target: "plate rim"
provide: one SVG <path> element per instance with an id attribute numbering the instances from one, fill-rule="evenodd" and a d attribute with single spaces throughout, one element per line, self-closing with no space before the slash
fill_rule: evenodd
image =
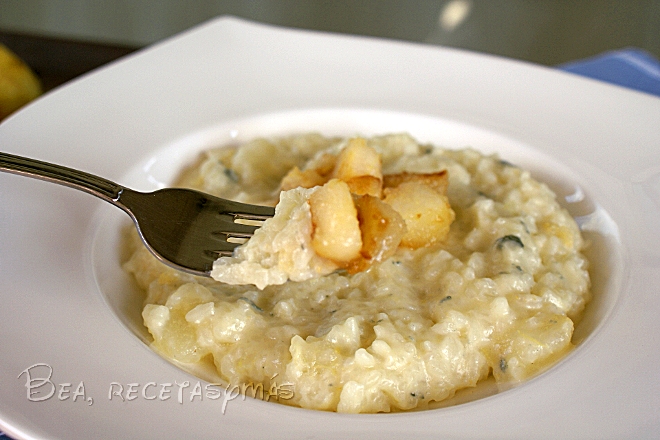
<path id="1" fill-rule="evenodd" d="M 0 125 L 0 139 L 4 138 L 12 148 L 20 149 L 18 135 L 23 127 L 37 117 L 43 117 L 43 114 L 61 101 L 83 96 L 91 86 L 96 86 L 101 79 L 120 77 L 131 70 L 131 66 L 141 64 L 132 62 L 143 60 L 147 63 L 163 58 L 165 54 L 186 47 L 189 41 L 199 42 L 201 37 L 208 38 L 222 35 L 234 38 L 243 35 L 253 38 L 258 34 L 262 39 L 266 35 L 273 35 L 275 39 L 286 40 L 290 38 L 298 42 L 301 35 L 310 35 L 309 31 L 292 30 L 251 23 L 233 18 L 218 18 L 163 42 L 99 70 L 72 83 L 34 103 Z M 651 109 L 651 115 L 660 114 L 660 101 L 653 101 L 635 92 L 620 89 L 603 84 L 587 82 L 575 76 L 563 77 L 564 73 L 551 71 L 538 66 L 527 65 L 523 63 L 449 49 L 423 47 L 404 42 L 393 42 L 361 37 L 330 35 L 313 32 L 315 44 L 323 45 L 338 42 L 342 44 L 355 45 L 360 52 L 366 46 L 377 45 L 380 49 L 389 48 L 404 58 L 409 58 L 403 52 L 441 53 L 452 59 L 463 57 L 490 65 L 494 63 L 499 67 L 504 66 L 510 73 L 531 72 L 543 78 L 551 77 L 560 78 L 562 83 L 572 83 L 576 89 L 587 89 L 590 102 L 607 101 L 603 99 L 597 99 L 596 94 L 603 94 L 612 99 L 616 98 L 625 106 L 639 111 Z M 30 438 L 39 434 L 35 429 L 41 424 L 28 421 L 9 425 L 0 419 L 0 427 L 10 434 L 20 437 Z M 165 130 L 165 134 L 161 136 L 147 134 L 142 137 L 136 135 L 135 139 L 147 140 L 146 150 L 150 151 L 163 144 L 164 139 L 172 139 L 174 130 Z M 623 230 L 626 252 L 633 255 L 625 255 L 628 265 L 642 258 L 631 245 L 635 243 L 629 241 L 628 232 Z M 55 146 L 43 149 L 48 155 L 65 159 L 75 156 L 75 153 L 64 153 L 60 150 L 62 143 Z M 121 162 L 116 160 L 105 166 L 96 165 L 96 169 L 108 169 L 110 174 L 118 175 L 122 168 Z M 408 104 L 401 105 L 400 100 L 379 105 L 386 107 L 389 106 L 397 110 L 409 110 L 416 106 Z M 7 413 L 5 406 L 0 401 L 0 410 L 3 419 L 17 421 L 16 414 Z M 354 422 L 355 418 L 347 417 L 353 423 L 358 424 L 356 432 L 372 434 L 362 422 Z M 80 157 L 73 161 L 82 165 L 89 164 L 94 165 L 94 158 Z M 607 193 L 616 182 L 607 181 L 602 184 L 602 193 Z M 597 179 L 603 174 L 602 170 L 596 168 L 587 178 Z M 459 427 L 451 426 L 448 433 L 456 435 L 461 433 Z M 28 152 L 37 150 L 47 144 L 43 142 L 35 147 L 24 149 Z M 615 200 L 622 200 L 622 191 L 614 191 Z M 653 428 L 658 426 L 658 421 L 654 424 L 646 425 L 648 429 L 647 433 L 651 433 Z M 244 40 L 240 43 L 250 48 L 254 48 L 250 41 Z M 511 433 L 521 437 L 528 431 L 522 430 Z M 190 128 L 193 132 L 204 124 L 193 124 Z M 237 114 L 237 118 L 254 111 L 254 107 L 249 111 L 243 110 L 243 114 Z M 469 411 L 463 407 L 454 412 L 464 414 Z M 589 431 L 576 433 L 576 437 L 583 435 L 588 437 Z M 52 126 L 48 126 L 46 132 L 58 132 Z M 288 107 L 294 109 L 301 103 L 295 102 Z M 467 118 L 468 122 L 473 121 L 480 122 L 478 118 Z M 626 278 L 635 275 L 636 271 L 625 274 Z M 263 405 L 255 405 L 261 410 L 268 412 Z M 98 124 L 99 120 L 93 120 L 88 125 Z M 327 415 L 318 417 L 324 420 L 328 419 Z M 488 84 L 490 79 L 480 78 Z M 504 132 L 508 134 L 509 127 L 505 127 Z M 414 419 L 424 418 L 415 414 Z M 623 306 L 629 306 L 629 298 Z M 616 313 L 624 313 L 622 309 L 618 309 Z M 459 111 L 458 116 L 459 120 L 463 120 Z M 627 279 L 627 288 L 632 288 Z M 605 328 L 604 334 L 612 330 Z M 58 190 L 51 193 L 59 195 Z M 85 206 L 94 206 L 88 202 Z M 609 436 L 612 432 L 603 432 Z M 467 432 L 474 432 L 472 427 Z M 481 420 L 476 426 L 482 425 Z M 119 122 L 126 122 L 122 118 Z M 659 331 L 657 325 L 654 330 Z M 587 356 L 586 352 L 580 356 Z M 538 382 L 547 382 L 546 379 Z M 507 398 L 508 403 L 512 398 Z M 648 127 L 642 124 L 649 131 Z"/>

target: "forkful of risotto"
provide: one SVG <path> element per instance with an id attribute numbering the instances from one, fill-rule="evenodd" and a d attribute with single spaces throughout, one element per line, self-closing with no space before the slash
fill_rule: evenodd
<path id="1" fill-rule="evenodd" d="M 267 220 L 246 243 L 236 248 L 232 257 L 222 257 L 215 261 L 211 275 L 216 280 L 230 284 L 253 284 L 260 289 L 290 281 L 301 281 L 326 275 L 338 270 L 344 270 L 352 274 L 367 270 L 372 266 L 393 256 L 399 248 L 416 249 L 443 241 L 447 236 L 455 215 L 446 196 L 448 180 L 447 170 L 427 174 L 403 173 L 383 175 L 381 156 L 362 138 L 357 137 L 349 140 L 338 154 L 325 153 L 305 169 L 293 168 L 282 178 L 280 198 L 274 217 Z"/>

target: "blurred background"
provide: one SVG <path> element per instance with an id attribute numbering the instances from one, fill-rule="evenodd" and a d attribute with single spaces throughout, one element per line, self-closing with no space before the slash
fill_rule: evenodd
<path id="1" fill-rule="evenodd" d="M 0 41 L 24 59 L 43 80 L 46 90 L 83 72 L 136 49 L 156 42 L 216 16 L 228 14 L 275 25 L 378 37 L 462 48 L 548 65 L 554 65 L 595 55 L 610 50 L 636 46 L 660 59 L 660 0 L 185 0 L 0 0 Z"/>

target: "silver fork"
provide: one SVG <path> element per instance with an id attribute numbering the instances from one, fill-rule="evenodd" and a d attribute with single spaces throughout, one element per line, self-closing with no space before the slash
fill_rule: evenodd
<path id="1" fill-rule="evenodd" d="M 145 246 L 160 260 L 171 267 L 196 275 L 209 276 L 213 262 L 220 256 L 231 255 L 235 247 L 254 233 L 259 226 L 237 223 L 242 220 L 261 221 L 274 216 L 274 208 L 240 203 L 219 198 L 193 190 L 176 188 L 166 188 L 149 193 L 137 192 L 100 177 L 85 172 L 37 160 L 0 152 L 0 170 L 64 185 L 92 194 L 124 210 L 132 219 Z"/>

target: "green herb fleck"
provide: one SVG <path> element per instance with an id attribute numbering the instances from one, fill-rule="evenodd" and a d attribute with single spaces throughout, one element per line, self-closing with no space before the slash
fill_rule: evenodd
<path id="1" fill-rule="evenodd" d="M 231 180 L 232 182 L 236 183 L 239 181 L 239 177 L 237 173 L 233 170 L 229 168 L 225 168 L 224 171 L 225 176 Z"/>
<path id="2" fill-rule="evenodd" d="M 507 235 L 497 239 L 495 243 L 498 250 L 501 250 L 506 243 L 512 243 L 517 245 L 522 248 L 524 248 L 524 245 L 522 241 L 518 236 L 514 235 Z"/>
<path id="3" fill-rule="evenodd" d="M 452 299 L 452 297 L 448 295 L 444 298 L 440 300 L 440 303 L 443 303 L 447 301 Z"/>
<path id="4" fill-rule="evenodd" d="M 248 298 L 244 297 L 241 297 L 237 299 L 240 300 L 242 300 L 246 302 L 252 307 L 256 310 L 260 312 L 263 312 L 263 309 L 262 309 L 256 305 L 253 301 Z"/>
<path id="5" fill-rule="evenodd" d="M 524 229 L 527 234 L 530 234 L 529 228 L 528 228 L 527 224 L 523 221 L 521 220 L 520 222 Z"/>
<path id="6" fill-rule="evenodd" d="M 499 364 L 500 370 L 503 372 L 505 372 L 508 366 L 506 360 L 503 358 L 501 358 Z"/>

